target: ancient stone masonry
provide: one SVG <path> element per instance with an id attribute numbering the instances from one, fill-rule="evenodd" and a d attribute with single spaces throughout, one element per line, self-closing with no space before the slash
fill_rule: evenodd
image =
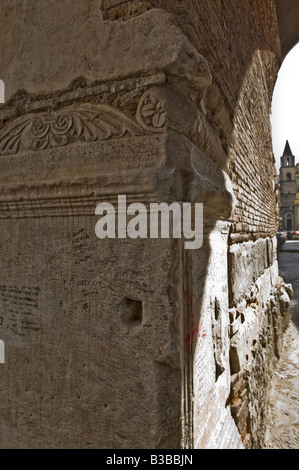
<path id="1" fill-rule="evenodd" d="M 280 338 L 288 320 L 288 308 L 292 290 L 278 276 L 276 252 L 276 206 L 269 115 L 273 88 L 281 56 L 275 1 L 168 1 L 76 0 L 27 2 L 2 0 L 0 8 L 2 17 L 0 75 L 5 84 L 5 103 L 0 106 L 0 339 L 5 343 L 5 364 L 1 364 L 0 415 L 0 448 L 257 448 L 262 446 L 272 368 L 279 355 Z M 97 204 L 104 202 L 117 203 L 118 195 L 126 195 L 129 202 L 204 203 L 204 242 L 201 250 L 185 250 L 182 239 L 98 239 L 95 234 Z"/>

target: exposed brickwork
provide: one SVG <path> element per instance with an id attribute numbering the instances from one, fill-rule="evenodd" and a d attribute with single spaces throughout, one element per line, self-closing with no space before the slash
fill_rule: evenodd
<path id="1" fill-rule="evenodd" d="M 272 185 L 274 169 L 269 118 L 271 107 L 272 91 L 278 67 L 279 45 L 274 1 L 239 0 L 225 1 L 206 0 L 205 2 L 176 0 L 172 1 L 158 0 L 143 1 L 105 0 L 103 4 L 105 18 L 112 20 L 126 20 L 153 7 L 162 8 L 171 13 L 179 27 L 201 54 L 207 59 L 212 72 L 213 85 L 204 98 L 208 118 L 212 124 L 216 126 L 228 155 L 228 173 L 233 182 L 237 204 L 233 218 L 231 243 L 235 243 L 275 235 L 276 229 L 276 204 L 274 191 Z M 221 95 L 221 107 L 219 101 L 219 90 Z"/>
<path id="2" fill-rule="evenodd" d="M 170 2 L 166 0 L 103 0 L 104 15 L 108 18 L 109 12 L 117 8 L 123 8 L 123 13 L 134 7 L 136 11 L 143 5 L 147 8 L 154 7 L 164 9 L 173 15 L 176 22 L 192 43 L 208 60 L 212 70 L 214 78 L 221 87 L 222 92 L 227 96 L 227 104 L 233 110 L 234 106 L 238 100 L 238 90 L 242 85 L 244 73 L 251 61 L 253 51 L 258 49 L 273 51 L 276 55 L 279 51 L 279 41 L 277 31 L 275 4 L 273 0 L 268 0 L 261 2 L 257 0 L 233 0 L 229 2 L 221 0 L 206 0 L 202 3 L 197 0 L 188 1 L 174 0 Z M 113 19 L 121 19 L 121 13 L 118 18 Z M 275 75 L 271 78 L 275 81 Z M 236 67 L 231 68 L 234 63 Z M 216 47 L 211 47 L 212 43 Z"/>

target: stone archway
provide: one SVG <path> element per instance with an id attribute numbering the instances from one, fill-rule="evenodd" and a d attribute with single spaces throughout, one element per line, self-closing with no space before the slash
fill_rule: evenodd
<path id="1" fill-rule="evenodd" d="M 293 47 L 298 43 L 299 39 L 298 35 L 299 25 L 299 6 L 298 2 L 291 0 L 276 0 L 277 19 L 278 21 L 280 43 L 281 45 L 282 61 Z"/>
<path id="2" fill-rule="evenodd" d="M 4 52 L 0 59 L 0 74 L 6 83 L 7 103 L 1 107 L 0 154 L 1 277 L 1 315 L 10 364 L 1 377 L 1 446 L 34 447 L 223 448 L 261 447 L 263 440 L 263 425 L 273 352 L 279 355 L 279 338 L 289 303 L 288 291 L 277 277 L 275 196 L 273 192 L 273 165 L 269 115 L 272 92 L 282 57 L 279 43 L 287 50 L 289 42 L 279 37 L 275 3 L 271 0 L 256 3 L 248 0 L 205 1 L 204 9 L 198 0 L 101 1 L 40 0 L 38 9 L 33 1 L 2 0 L 0 8 L 7 19 L 0 34 Z M 100 245 L 94 235 L 96 204 L 116 200 L 118 194 L 128 194 L 132 202 L 202 201 L 206 210 L 204 250 L 187 254 L 180 243 L 172 240 L 105 241 Z M 14 37 L 7 33 L 11 20 L 15 24 Z M 18 402 L 18 415 L 10 408 Z"/>

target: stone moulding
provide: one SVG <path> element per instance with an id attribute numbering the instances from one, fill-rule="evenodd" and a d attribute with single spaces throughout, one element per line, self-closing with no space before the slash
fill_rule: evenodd
<path id="1" fill-rule="evenodd" d="M 0 158 L 2 162 L 0 205 L 0 217 L 23 217 L 35 215 L 66 213 L 73 207 L 76 214 L 91 210 L 95 195 L 114 193 L 117 187 L 119 194 L 127 194 L 141 185 L 145 194 L 155 194 L 164 201 L 171 199 L 203 202 L 211 215 L 221 207 L 223 216 L 228 216 L 232 208 L 232 191 L 228 184 L 223 168 L 225 153 L 219 140 L 215 139 L 213 131 L 205 118 L 192 101 L 182 94 L 163 86 L 152 86 L 145 90 L 136 104 L 136 113 L 134 117 L 110 105 L 78 102 L 55 110 L 50 109 L 39 112 L 32 112 L 11 121 L 0 130 Z M 56 189 L 52 195 L 51 188 Z M 218 202 L 214 204 L 214 197 Z"/>
<path id="2" fill-rule="evenodd" d="M 136 116 L 137 121 L 141 127 L 151 133 L 156 132 L 161 132 L 165 127 L 169 130 L 172 129 L 177 133 L 186 137 L 210 159 L 219 169 L 225 169 L 226 153 L 217 134 L 212 128 L 203 114 L 192 101 L 182 94 L 175 91 L 170 88 L 158 86 L 153 86 L 143 94 L 139 101 Z"/>
<path id="3" fill-rule="evenodd" d="M 210 126 L 203 115 L 192 102 L 183 95 L 163 86 L 152 86 L 143 93 L 138 102 L 135 119 L 116 108 L 106 104 L 76 103 L 54 111 L 50 110 L 37 113 L 30 113 L 15 119 L 5 126 L 0 132 L 0 155 L 12 155 L 21 151 L 50 149 L 80 142 L 87 143 L 114 138 L 121 138 L 127 136 L 135 137 L 164 132 L 169 128 L 189 138 L 198 147 L 218 166 L 223 169 L 226 159 L 226 155 L 219 139 Z"/>
<path id="4" fill-rule="evenodd" d="M 26 113 L 34 113 L 46 111 L 54 106 L 68 106 L 81 100 L 89 99 L 95 97 L 101 96 L 105 94 L 111 94 L 142 90 L 156 85 L 164 86 L 166 83 L 166 76 L 163 72 L 137 77 L 133 77 L 117 81 L 100 83 L 89 86 L 84 86 L 84 78 L 78 79 L 79 83 L 74 89 L 66 90 L 54 95 L 51 93 L 46 96 L 41 96 L 37 99 L 29 94 L 26 98 Z M 6 121 L 15 119 L 20 115 L 18 109 L 13 105 L 18 99 L 18 92 L 3 108 L 0 103 L 0 120 Z"/>
<path id="5" fill-rule="evenodd" d="M 146 131 L 140 125 L 120 111 L 108 105 L 93 105 L 86 103 L 64 108 L 58 111 L 48 112 L 37 114 L 29 114 L 17 119 L 0 131 L 0 155 L 6 155 L 15 154 L 21 150 L 42 150 L 78 142 L 93 142 L 97 140 L 107 140 L 114 137 L 122 137 L 126 135 L 136 136 L 146 134 Z M 157 126 L 153 125 L 154 130 L 161 132 L 161 122 Z"/>

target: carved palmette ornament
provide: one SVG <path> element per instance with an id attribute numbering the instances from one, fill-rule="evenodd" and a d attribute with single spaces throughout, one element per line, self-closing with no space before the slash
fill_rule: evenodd
<path id="1" fill-rule="evenodd" d="M 54 147 L 60 147 L 70 143 L 81 142 L 92 142 L 98 140 L 103 140 L 130 135 L 136 136 L 146 134 L 145 129 L 122 112 L 108 105 L 93 105 L 87 103 L 63 108 L 62 110 L 22 116 L 3 128 L 0 132 L 0 155 L 7 155 L 14 154 L 21 150 L 29 149 L 36 150 L 46 149 Z"/>

